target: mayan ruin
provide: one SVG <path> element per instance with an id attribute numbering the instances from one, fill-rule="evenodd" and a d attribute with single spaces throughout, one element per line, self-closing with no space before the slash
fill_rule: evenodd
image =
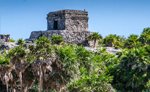
<path id="1" fill-rule="evenodd" d="M 40 37 L 41 36 L 45 36 L 49 38 L 53 35 L 54 35 L 54 34 L 63 36 L 63 37 L 65 41 L 66 42 L 80 44 L 87 44 L 86 41 L 86 36 L 87 38 L 90 34 L 90 32 L 88 30 L 88 12 L 84 10 L 58 10 L 60 11 L 51 12 L 47 14 L 47 30 L 45 31 L 33 31 L 30 36 L 29 40 L 34 40 Z"/>

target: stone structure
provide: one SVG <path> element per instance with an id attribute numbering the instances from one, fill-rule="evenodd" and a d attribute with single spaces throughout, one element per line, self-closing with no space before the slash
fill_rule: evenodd
<path id="1" fill-rule="evenodd" d="M 31 33 L 30 40 L 35 40 L 40 37 L 43 36 L 45 36 L 49 38 L 50 39 L 52 35 L 61 35 L 64 39 L 65 42 L 79 44 L 87 45 L 88 44 L 86 40 L 86 39 L 91 33 L 87 31 L 77 32 L 73 32 L 69 31 L 71 32 L 64 30 L 53 30 L 49 31 L 34 31 Z"/>
<path id="2" fill-rule="evenodd" d="M 40 37 L 41 36 L 45 36 L 49 38 L 51 38 L 51 37 L 53 34 L 58 35 L 62 35 L 64 39 L 65 42 L 80 44 L 86 44 L 87 42 L 86 43 L 86 38 L 92 33 L 88 31 L 88 12 L 84 10 L 83 11 L 81 10 L 58 10 L 60 11 L 51 12 L 47 14 L 47 30 L 45 31 L 33 31 L 30 36 L 29 40 L 34 40 Z"/>
<path id="3" fill-rule="evenodd" d="M 75 10 L 59 10 L 61 11 L 51 12 L 47 15 L 47 18 L 48 30 L 60 30 L 75 31 L 73 32 L 80 31 L 88 31 L 88 13 L 87 11 Z"/>
<path id="4" fill-rule="evenodd" d="M 8 42 L 10 38 L 10 35 L 8 35 L 0 34 L 0 40 L 4 42 Z"/>

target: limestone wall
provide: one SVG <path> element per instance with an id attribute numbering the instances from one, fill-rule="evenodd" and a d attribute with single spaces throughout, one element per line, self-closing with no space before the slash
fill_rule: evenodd
<path id="1" fill-rule="evenodd" d="M 47 23 L 48 27 L 46 28 L 49 30 L 45 31 L 34 31 L 32 32 L 30 37 L 29 40 L 34 40 L 42 36 L 47 36 L 45 37 L 51 38 L 51 36 L 55 34 L 62 35 L 62 38 L 63 36 L 65 42 L 72 43 L 81 44 L 85 44 L 86 42 L 86 38 L 92 33 L 88 32 L 88 12 L 84 10 L 85 11 L 79 10 L 61 10 L 59 11 L 51 12 L 48 14 L 47 15 Z M 57 26 L 55 29 L 54 25 L 57 24 Z"/>
<path id="2" fill-rule="evenodd" d="M 47 18 L 47 30 L 54 30 L 54 21 L 57 21 L 58 23 L 58 29 L 61 30 L 65 30 L 65 16 L 62 14 L 58 13 L 56 14 L 49 14 Z"/>
<path id="3" fill-rule="evenodd" d="M 91 32 L 85 31 L 79 32 L 75 32 L 63 30 L 51 30 L 49 31 L 34 31 L 31 33 L 30 40 L 34 40 L 40 37 L 41 36 L 45 36 L 49 38 L 50 39 L 52 35 L 56 34 L 57 35 L 62 35 L 62 37 L 63 37 L 65 42 L 78 44 L 82 44 L 85 45 L 89 43 L 86 42 L 86 38 L 91 34 Z"/>
<path id="4" fill-rule="evenodd" d="M 47 20 L 48 30 L 54 30 L 54 21 L 57 21 L 58 23 L 58 30 L 63 30 L 76 32 L 81 31 L 88 31 L 88 13 L 87 11 L 75 10 L 59 10 L 61 11 L 50 12 L 47 16 Z"/>
<path id="5" fill-rule="evenodd" d="M 73 14 L 67 14 L 65 15 L 67 19 L 66 19 L 65 23 L 66 27 L 66 30 L 73 31 L 88 31 L 88 18 L 86 14 L 75 14 L 71 13 Z"/>
<path id="6" fill-rule="evenodd" d="M 10 35 L 8 35 L 0 34 L 0 41 L 7 42 L 9 41 L 10 37 Z"/>

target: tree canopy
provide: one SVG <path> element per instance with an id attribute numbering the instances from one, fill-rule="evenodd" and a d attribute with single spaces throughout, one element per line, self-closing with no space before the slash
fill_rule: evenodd
<path id="1" fill-rule="evenodd" d="M 96 51 L 92 51 L 88 50 L 83 46 L 79 46 L 75 44 L 66 43 L 60 44 L 63 40 L 61 36 L 55 34 L 50 40 L 43 36 L 36 40 L 33 45 L 29 46 L 28 48 L 24 46 L 25 41 L 21 39 L 18 40 L 18 46 L 7 51 L 5 50 L 0 53 L 0 91 L 5 90 L 1 92 L 10 92 L 14 91 L 19 92 L 75 92 L 150 92 L 150 49 L 149 42 L 150 28 L 145 28 L 143 32 L 139 35 L 132 34 L 127 38 L 120 36 L 111 34 L 105 37 L 104 38 L 97 33 L 94 33 L 90 35 L 88 40 L 93 40 L 94 42 L 99 39 L 100 39 L 103 45 L 98 46 Z M 120 49 L 120 51 L 115 54 L 108 53 L 106 47 L 108 47 Z"/>

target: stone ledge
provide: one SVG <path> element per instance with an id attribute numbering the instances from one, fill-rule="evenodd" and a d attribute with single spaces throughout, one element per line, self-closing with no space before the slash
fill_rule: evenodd
<path id="1" fill-rule="evenodd" d="M 48 37 L 49 39 L 53 36 L 51 35 L 61 35 L 63 37 L 64 41 L 68 43 L 81 44 L 85 45 L 89 43 L 86 41 L 86 39 L 92 32 L 87 31 L 83 31 L 75 32 L 63 30 L 49 30 L 47 31 L 33 31 L 30 36 L 29 40 L 33 41 L 34 40 L 38 39 L 39 37 L 44 36 Z"/>
<path id="2" fill-rule="evenodd" d="M 53 14 L 51 15 L 56 14 L 76 14 L 74 13 L 79 14 L 86 14 L 87 16 L 88 12 L 84 10 L 73 10 L 67 9 L 65 10 L 60 10 L 52 12 L 50 12 L 46 15 L 50 15 Z"/>

